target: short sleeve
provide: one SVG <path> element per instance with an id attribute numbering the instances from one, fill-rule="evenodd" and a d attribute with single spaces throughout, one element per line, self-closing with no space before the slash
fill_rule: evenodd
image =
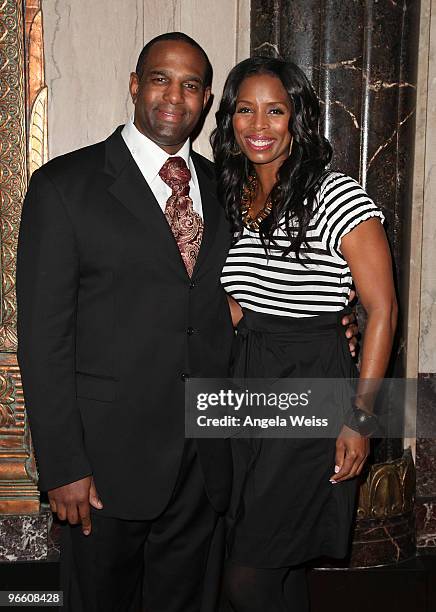
<path id="1" fill-rule="evenodd" d="M 330 251 L 335 253 L 342 257 L 341 248 L 341 239 L 360 223 L 373 217 L 379 218 L 382 224 L 385 219 L 384 214 L 355 179 L 343 174 L 332 173 L 328 178 L 321 189 L 321 194 L 320 208 L 324 211 L 326 218 L 326 228 L 327 232 L 326 239 L 327 245 Z"/>

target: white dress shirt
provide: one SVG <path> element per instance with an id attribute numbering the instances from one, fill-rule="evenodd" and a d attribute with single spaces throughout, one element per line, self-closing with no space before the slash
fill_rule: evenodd
<path id="1" fill-rule="evenodd" d="M 135 161 L 163 211 L 165 211 L 166 203 L 172 192 L 171 188 L 160 178 L 159 173 L 160 170 L 169 157 L 174 157 L 167 153 L 151 140 L 139 131 L 134 124 L 131 118 L 125 125 L 121 134 Z M 189 195 L 193 202 L 193 210 L 202 216 L 202 207 L 200 191 L 197 177 L 194 165 L 190 156 L 190 143 L 189 138 L 175 155 L 184 159 L 191 173 L 190 187 L 190 191 Z"/>

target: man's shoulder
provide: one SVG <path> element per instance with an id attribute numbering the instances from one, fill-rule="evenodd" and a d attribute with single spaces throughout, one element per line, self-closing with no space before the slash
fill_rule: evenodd
<path id="1" fill-rule="evenodd" d="M 105 140 L 53 158 L 41 167 L 40 172 L 55 181 L 67 178 L 71 179 L 74 175 L 84 176 L 95 171 L 104 164 L 105 152 Z"/>
<path id="2" fill-rule="evenodd" d="M 67 180 L 70 184 L 72 179 L 87 179 L 91 177 L 96 173 L 106 168 L 108 151 L 117 156 L 120 152 L 122 157 L 125 153 L 126 148 L 121 135 L 122 126 L 120 126 L 107 138 L 99 142 L 56 157 L 51 160 L 42 166 L 39 172 L 54 181 L 63 180 Z"/>
<path id="3" fill-rule="evenodd" d="M 215 164 L 207 158 L 200 154 L 195 151 L 192 151 L 191 155 L 195 165 L 200 167 L 208 174 L 211 179 L 215 180 L 216 177 L 215 172 Z"/>

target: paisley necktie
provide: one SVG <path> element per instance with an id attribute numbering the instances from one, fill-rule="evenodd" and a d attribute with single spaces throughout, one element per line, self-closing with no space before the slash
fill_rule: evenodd
<path id="1" fill-rule="evenodd" d="M 194 211 L 192 200 L 189 196 L 191 173 L 183 158 L 177 156 L 168 158 L 159 172 L 161 179 L 172 189 L 172 193 L 166 202 L 165 215 L 176 241 L 188 273 L 191 278 L 200 247 L 203 233 L 203 221 L 200 215 Z"/>

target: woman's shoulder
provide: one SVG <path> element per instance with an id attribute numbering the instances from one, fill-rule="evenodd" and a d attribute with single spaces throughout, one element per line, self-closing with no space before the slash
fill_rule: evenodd
<path id="1" fill-rule="evenodd" d="M 365 190 L 356 179 L 342 172 L 334 171 L 329 171 L 321 178 L 316 196 L 319 212 L 323 211 L 327 214 L 333 210 L 337 211 L 340 209 L 344 210 L 358 206 L 369 206 L 377 208 L 374 202 Z"/>
<path id="2" fill-rule="evenodd" d="M 364 193 L 368 197 L 364 189 L 356 179 L 342 172 L 334 170 L 329 170 L 323 175 L 319 184 L 318 195 L 323 196 L 327 194 L 334 195 L 338 195 L 348 190 L 357 190 Z"/>
<path id="3" fill-rule="evenodd" d="M 326 173 L 322 178 L 317 196 L 318 202 L 318 218 L 324 220 L 323 222 L 327 228 L 326 238 L 336 252 L 340 252 L 340 244 L 341 238 L 359 224 L 373 217 L 378 217 L 383 224 L 385 218 L 383 212 L 374 202 L 357 180 L 347 174 L 335 171 Z"/>

